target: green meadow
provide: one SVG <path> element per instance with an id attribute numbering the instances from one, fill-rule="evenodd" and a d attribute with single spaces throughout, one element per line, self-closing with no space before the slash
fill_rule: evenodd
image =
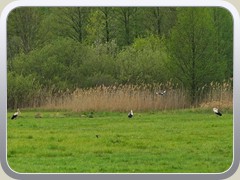
<path id="1" fill-rule="evenodd" d="M 12 112 L 8 114 L 7 137 L 7 159 L 10 167 L 15 171 L 22 173 L 217 173 L 226 171 L 231 165 L 233 158 L 233 118 L 232 113 L 224 113 L 222 117 L 218 117 L 211 111 L 207 111 L 195 109 L 186 110 L 155 112 L 134 112 L 134 117 L 129 119 L 126 113 L 114 112 L 95 112 L 91 118 L 87 113 L 80 114 L 66 111 L 56 112 L 50 111 L 41 112 L 40 116 L 36 118 L 36 112 L 30 111 L 26 112 L 22 111 L 21 116 L 14 120 L 10 120 Z"/>

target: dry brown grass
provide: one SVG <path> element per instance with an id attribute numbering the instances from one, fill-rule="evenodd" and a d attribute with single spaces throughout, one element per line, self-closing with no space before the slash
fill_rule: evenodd
<path id="1" fill-rule="evenodd" d="M 93 88 L 85 89 L 77 89 L 72 93 L 67 92 L 63 93 L 58 93 L 54 95 L 49 96 L 45 104 L 40 107 L 47 109 L 60 109 L 69 110 L 77 112 L 94 111 L 118 111 L 125 112 L 131 109 L 135 111 L 153 111 L 157 110 L 180 109 L 192 107 L 189 100 L 188 93 L 184 89 L 173 85 L 170 83 L 164 84 L 166 85 L 161 84 L 157 85 L 143 85 L 139 86 L 131 85 L 124 85 L 105 87 L 107 86 L 101 86 Z M 229 83 L 225 82 L 221 84 L 219 83 L 212 83 L 210 86 L 207 94 L 204 94 L 204 88 L 202 88 L 202 91 L 198 105 L 203 108 L 210 108 L 214 107 L 223 108 L 232 108 L 232 87 Z M 167 89 L 167 93 L 163 96 L 155 94 L 156 92 L 163 89 Z"/>
<path id="2" fill-rule="evenodd" d="M 200 107 L 205 108 L 215 107 L 223 109 L 232 109 L 233 103 L 233 93 L 232 86 L 231 82 L 226 82 L 228 81 L 221 83 L 216 83 L 212 82 L 210 85 L 210 90 L 204 98 L 202 98 L 200 105 Z"/>

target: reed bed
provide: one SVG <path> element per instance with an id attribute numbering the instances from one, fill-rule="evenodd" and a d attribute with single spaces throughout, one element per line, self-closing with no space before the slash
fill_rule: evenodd
<path id="1" fill-rule="evenodd" d="M 131 109 L 135 111 L 154 111 L 176 109 L 180 109 L 189 108 L 193 106 L 190 102 L 189 93 L 182 87 L 177 86 L 170 83 L 165 84 L 143 85 L 126 85 L 110 86 L 106 87 L 104 85 L 92 88 L 84 89 L 79 88 L 72 92 L 60 92 L 50 96 L 46 98 L 45 104 L 40 107 L 46 109 L 69 110 L 77 112 L 96 111 L 114 111 L 125 112 Z M 228 82 L 224 82 L 222 83 L 212 83 L 208 86 L 204 86 L 199 93 L 200 94 L 197 102 L 194 107 L 210 108 L 208 107 L 228 108 L 232 108 L 232 85 Z M 161 90 L 165 90 L 166 88 L 167 92 L 165 95 L 158 95 L 155 93 Z"/>
<path id="2" fill-rule="evenodd" d="M 204 95 L 201 95 L 201 98 L 199 106 L 202 108 L 214 107 L 218 107 L 224 109 L 232 109 L 233 105 L 233 90 L 231 81 L 225 81 L 221 83 L 213 82 L 210 85 L 210 87 L 208 91 L 209 92 Z"/>

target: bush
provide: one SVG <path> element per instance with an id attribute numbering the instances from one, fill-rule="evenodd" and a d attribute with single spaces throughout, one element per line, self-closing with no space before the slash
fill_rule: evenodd
<path id="1" fill-rule="evenodd" d="M 12 109 L 12 108 L 16 109 L 18 107 L 27 107 L 34 104 L 34 100 L 39 97 L 37 96 L 40 94 L 41 88 L 40 84 L 31 76 L 30 75 L 25 77 L 22 75 L 18 75 L 14 73 L 10 72 L 8 72 L 8 77 L 7 75 L 8 81 L 7 88 L 7 99 L 8 105 L 7 103 L 8 108 Z"/>

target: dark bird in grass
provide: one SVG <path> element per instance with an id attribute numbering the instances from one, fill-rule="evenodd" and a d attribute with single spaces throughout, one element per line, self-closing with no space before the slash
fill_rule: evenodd
<path id="1" fill-rule="evenodd" d="M 90 114 L 88 114 L 88 118 L 93 118 L 93 112 L 90 112 Z"/>
<path id="2" fill-rule="evenodd" d="M 100 136 L 101 135 L 96 135 L 96 138 L 99 138 Z"/>
<path id="3" fill-rule="evenodd" d="M 162 96 L 166 94 L 166 90 L 162 91 L 156 92 L 157 95 L 162 95 Z"/>
<path id="4" fill-rule="evenodd" d="M 220 109 L 214 108 L 213 107 L 213 111 L 216 115 L 221 116 L 222 116 L 222 113 L 218 110 Z"/>
<path id="5" fill-rule="evenodd" d="M 133 111 L 131 110 L 128 114 L 128 118 L 132 118 L 133 116 Z"/>
<path id="6" fill-rule="evenodd" d="M 12 120 L 17 118 L 20 114 L 20 111 L 18 107 L 17 112 L 14 113 L 11 118 Z"/>

